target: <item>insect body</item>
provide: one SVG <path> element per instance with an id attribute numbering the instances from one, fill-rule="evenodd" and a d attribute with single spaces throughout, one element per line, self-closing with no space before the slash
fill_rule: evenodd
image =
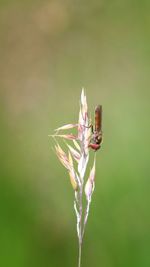
<path id="1" fill-rule="evenodd" d="M 94 128 L 92 124 L 91 126 L 92 132 L 92 135 L 89 146 L 90 147 L 94 150 L 97 151 L 99 149 L 100 149 L 102 141 L 102 107 L 103 106 L 100 105 L 96 106 L 95 111 L 95 123 Z"/>

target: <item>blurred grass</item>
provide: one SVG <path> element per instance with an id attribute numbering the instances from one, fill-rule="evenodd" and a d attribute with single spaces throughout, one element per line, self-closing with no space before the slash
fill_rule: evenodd
<path id="1" fill-rule="evenodd" d="M 149 103 L 150 91 L 149 69 L 150 23 L 149 11 L 150 5 L 148 1 L 82 1 L 12 1 L 0 1 L 0 69 L 1 77 L 0 81 L 1 103 L 1 154 L 0 207 L 1 212 L 0 227 L 0 266 L 10 266 L 21 267 L 34 266 L 38 267 L 59 266 L 77 266 L 77 243 L 73 205 L 73 193 L 65 171 L 57 160 L 52 150 L 52 141 L 47 137 L 56 127 L 69 122 L 76 122 L 78 115 L 80 90 L 83 85 L 86 89 L 91 114 L 96 104 L 102 104 L 104 111 L 103 125 L 104 137 L 104 144 L 97 156 L 97 166 L 96 187 L 91 208 L 85 239 L 83 251 L 83 266 L 124 267 L 128 266 L 145 267 L 150 266 L 149 245 L 150 240 L 149 189 L 149 140 L 150 128 L 149 117 L 150 107 Z"/>

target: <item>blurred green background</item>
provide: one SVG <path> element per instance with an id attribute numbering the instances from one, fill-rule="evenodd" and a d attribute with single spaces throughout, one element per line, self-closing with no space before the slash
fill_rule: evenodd
<path id="1" fill-rule="evenodd" d="M 73 201 L 74 195 L 66 171 L 58 161 L 52 149 L 54 143 L 48 136 L 56 128 L 64 124 L 77 121 L 81 88 L 85 87 L 88 100 L 89 110 L 93 113 L 95 105 L 103 104 L 103 122 L 104 142 L 102 148 L 97 154 L 96 188 L 94 194 L 84 241 L 82 266 L 107 267 L 150 267 L 150 216 L 149 212 L 150 194 L 149 186 L 150 168 L 149 158 L 150 130 L 150 2 L 146 0 L 104 0 L 82 1 L 56 0 L 50 1 L 30 0 L 0 0 L 0 75 L 1 161 L 0 194 L 0 267 L 40 267 L 77 266 L 77 257 L 78 253 L 76 231 L 76 221 L 73 208 Z"/>

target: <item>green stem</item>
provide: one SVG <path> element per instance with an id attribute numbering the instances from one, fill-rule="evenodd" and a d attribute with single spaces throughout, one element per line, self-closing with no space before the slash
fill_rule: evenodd
<path id="1" fill-rule="evenodd" d="M 83 185 L 81 185 L 79 196 L 79 207 L 80 219 L 80 223 L 79 230 L 80 228 L 79 233 L 79 254 L 78 263 L 78 267 L 81 267 L 81 262 L 82 248 L 82 197 Z"/>
<path id="2" fill-rule="evenodd" d="M 81 267 L 81 260 L 82 248 L 82 244 L 83 243 L 79 242 L 79 256 L 78 263 L 78 267 Z"/>

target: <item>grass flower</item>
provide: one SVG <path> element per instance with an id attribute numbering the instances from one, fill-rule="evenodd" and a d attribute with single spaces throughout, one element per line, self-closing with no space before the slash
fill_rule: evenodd
<path id="1" fill-rule="evenodd" d="M 93 190 L 94 192 L 95 177 L 96 153 L 94 157 L 94 162 L 91 170 L 87 180 L 85 182 L 85 176 L 89 159 L 90 146 L 96 151 L 100 146 L 97 138 L 98 134 L 95 130 L 94 134 L 90 123 L 91 121 L 88 116 L 88 109 L 86 97 L 84 89 L 82 89 L 80 101 L 80 107 L 78 123 L 76 124 L 67 124 L 56 129 L 54 135 L 51 136 L 57 140 L 56 137 L 72 141 L 72 145 L 66 143 L 67 153 L 61 148 L 60 144 L 56 141 L 55 149 L 57 157 L 63 166 L 67 169 L 71 184 L 75 193 L 74 203 L 74 207 L 77 221 L 77 233 L 79 246 L 79 250 L 78 267 L 82 266 L 81 265 L 81 254 L 83 238 L 88 217 L 89 213 L 90 206 Z M 60 132 L 72 129 L 73 128 L 77 128 L 77 133 L 78 134 L 74 135 L 70 133 L 64 134 L 60 134 Z M 84 192 L 86 199 L 86 205 L 87 206 L 83 207 L 83 202 Z M 92 139 L 92 145 L 90 144 Z M 102 136 L 102 133 L 99 135 Z"/>

